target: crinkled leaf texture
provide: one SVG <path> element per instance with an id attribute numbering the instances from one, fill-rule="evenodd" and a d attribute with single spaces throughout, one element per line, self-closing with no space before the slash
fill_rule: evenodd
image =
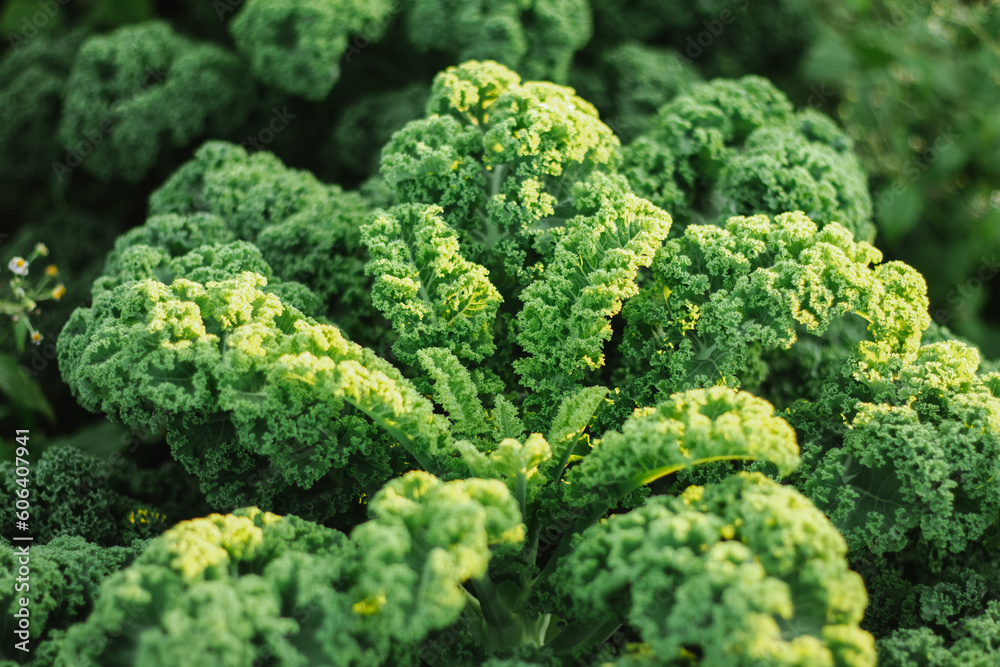
<path id="1" fill-rule="evenodd" d="M 251 80 L 237 55 L 215 44 L 196 42 L 175 32 L 165 21 L 148 21 L 121 27 L 110 33 L 90 36 L 78 51 L 64 89 L 65 95 L 58 132 L 60 143 L 70 152 L 65 160 L 107 181 L 117 178 L 137 182 L 153 167 L 161 153 L 173 147 L 181 148 L 200 136 L 228 135 L 243 123 L 254 104 Z M 85 159 L 76 151 L 88 150 Z"/>
<path id="2" fill-rule="evenodd" d="M 568 471 L 563 493 L 567 507 L 588 507 L 595 519 L 629 493 L 660 478 L 697 465 L 723 460 L 759 460 L 772 462 L 783 476 L 790 474 L 800 463 L 794 430 L 782 419 L 774 415 L 774 407 L 764 399 L 723 387 L 715 387 L 705 390 L 692 390 L 674 395 L 654 408 L 638 409 L 619 431 L 609 431 L 577 465 Z"/>
<path id="3" fill-rule="evenodd" d="M 339 78 L 340 72 L 339 62 L 348 46 L 348 37 L 365 29 L 368 40 L 379 38 L 393 11 L 393 4 L 388 0 L 367 0 L 360 2 L 349 0 L 301 0 L 291 3 L 280 0 L 247 0 L 229 26 L 230 32 L 241 54 L 249 60 L 252 71 L 259 80 L 280 90 L 312 100 L 321 100 L 327 96 Z"/>
<path id="4" fill-rule="evenodd" d="M 360 665 L 405 664 L 412 661 L 419 642 L 432 630 L 444 628 L 455 620 L 466 602 L 461 582 L 485 574 L 492 548 L 514 548 L 524 537 L 519 510 L 502 483 L 482 480 L 460 480 L 443 483 L 426 473 L 414 472 L 393 481 L 373 497 L 370 507 L 371 520 L 354 529 L 350 541 L 344 534 L 292 516 L 282 517 L 252 508 L 180 523 L 152 542 L 132 565 L 106 580 L 89 619 L 69 630 L 61 656 L 66 665 L 113 667 L 140 664 L 248 667 L 269 659 L 285 665 Z"/>
<path id="5" fill-rule="evenodd" d="M 445 222 L 458 233 L 472 260 L 486 266 L 495 285 L 505 291 L 526 284 L 534 273 L 526 263 L 533 237 L 562 222 L 572 186 L 594 172 L 614 173 L 619 140 L 599 118 L 595 108 L 574 94 L 572 89 L 546 82 L 522 82 L 516 73 L 493 61 L 470 61 L 437 74 L 427 106 L 428 118 L 407 123 L 384 148 L 380 169 L 385 181 L 401 202 L 441 206 Z"/>
<path id="6" fill-rule="evenodd" d="M 590 4 L 585 0 L 501 0 L 488 3 L 467 2 L 452 0 L 416 0 L 409 6 L 405 17 L 408 37 L 417 49 L 444 51 L 459 61 L 480 58 L 493 58 L 529 77 L 563 82 L 567 77 L 574 51 L 585 45 L 591 37 L 592 27 Z"/>
<path id="7" fill-rule="evenodd" d="M 445 222 L 439 206 L 406 205 L 394 207 L 387 212 L 377 212 L 363 229 L 364 241 L 371 257 L 365 268 L 366 273 L 375 277 L 372 300 L 391 322 L 399 337 L 392 349 L 405 364 L 415 364 L 418 351 L 429 347 L 445 347 L 459 357 L 479 361 L 494 352 L 493 325 L 502 298 L 490 281 L 486 268 L 465 259 L 460 250 L 457 235 Z"/>
<path id="8" fill-rule="evenodd" d="M 982 614 L 970 617 L 963 623 L 957 640 L 949 644 L 930 628 L 907 629 L 898 631 L 878 642 L 880 665 L 887 667 L 908 667 L 914 664 L 926 664 L 943 667 L 990 667 L 1000 662 L 1000 647 L 996 639 L 1000 634 L 1000 602 L 994 600 L 988 604 Z"/>
<path id="9" fill-rule="evenodd" d="M 829 385 L 824 399 L 830 406 L 845 405 L 849 420 L 840 432 L 808 444 L 810 475 L 798 480 L 800 487 L 831 517 L 854 551 L 881 554 L 905 550 L 915 537 L 936 549 L 959 552 L 980 539 L 1000 521 L 1000 399 L 990 392 L 990 376 L 978 376 L 979 355 L 976 349 L 954 340 L 922 346 L 912 355 L 893 354 L 886 345 L 865 344 L 843 373 L 853 381 L 843 387 Z M 835 421 L 821 406 L 816 416 Z M 809 418 L 810 408 L 801 417 Z"/>
<path id="10" fill-rule="evenodd" d="M 574 207 L 580 214 L 568 220 L 552 257 L 541 276 L 521 293 L 522 308 L 517 317 L 519 343 L 530 356 L 513 362 L 525 386 L 533 391 L 558 397 L 580 381 L 585 373 L 605 365 L 604 345 L 612 338 L 611 318 L 620 312 L 623 302 L 638 293 L 637 276 L 639 268 L 648 267 L 670 228 L 670 216 L 647 201 L 630 194 L 624 180 L 598 175 L 573 187 Z"/>
<path id="11" fill-rule="evenodd" d="M 873 337 L 898 351 L 915 350 L 930 320 L 927 310 L 926 285 L 917 271 L 897 261 L 871 267 L 881 260 L 881 252 L 865 242 L 854 242 L 849 232 L 834 222 L 821 229 L 803 213 L 783 213 L 772 220 L 764 215 L 731 218 L 724 228 L 707 225 L 689 225 L 681 238 L 669 240 L 660 248 L 652 265 L 653 280 L 625 305 L 626 327 L 622 349 L 634 370 L 631 391 L 638 404 L 649 404 L 657 392 L 669 393 L 693 387 L 724 383 L 737 387 L 745 376 L 761 381 L 761 350 L 787 348 L 796 341 L 799 331 L 822 334 L 836 318 L 852 313 L 867 320 Z"/>
<path id="12" fill-rule="evenodd" d="M 0 656 L 12 657 L 21 652 L 14 649 L 14 632 L 18 627 L 18 619 L 13 615 L 21 610 L 20 599 L 28 598 L 30 655 L 47 652 L 46 643 L 58 647 L 61 631 L 85 618 L 99 597 L 102 580 L 134 560 L 146 543 L 138 539 L 128 547 L 103 547 L 87 542 L 83 537 L 62 535 L 44 544 L 21 542 L 10 543 L 0 539 L 0 627 L 7 637 Z M 29 569 L 27 575 L 20 569 L 25 566 Z M 19 664 L 0 661 L 4 665 Z M 27 546 L 27 555 L 21 550 Z"/>
<path id="13" fill-rule="evenodd" d="M 92 307 L 76 311 L 62 334 L 59 350 L 63 375 L 85 408 L 102 411 L 135 429 L 165 429 L 175 457 L 200 479 L 210 501 L 222 506 L 248 500 L 274 507 L 275 503 L 318 518 L 356 510 L 362 493 L 372 493 L 410 463 L 445 472 L 456 461 L 448 456 L 447 420 L 433 413 L 433 407 L 396 369 L 370 351 L 346 340 L 337 327 L 316 322 L 288 303 L 304 288 L 275 280 L 256 248 L 243 242 L 202 246 L 172 260 L 158 249 L 140 245 L 130 247 L 120 262 L 126 269 L 100 283 Z"/>
<path id="14" fill-rule="evenodd" d="M 694 84 L 663 105 L 647 123 L 644 131 L 623 149 L 622 170 L 638 195 L 673 213 L 677 224 L 675 234 L 691 224 L 723 224 L 730 215 L 777 214 L 789 211 L 803 211 L 821 227 L 835 221 L 853 233 L 858 240 L 873 242 L 875 234 L 867 176 L 854 152 L 853 140 L 830 119 L 810 108 L 796 113 L 787 97 L 768 80 L 752 75 L 736 80 L 720 79 Z"/>
<path id="15" fill-rule="evenodd" d="M 203 244 L 241 240 L 255 244 L 277 277 L 306 284 L 319 299 L 308 306 L 299 306 L 310 315 L 327 315 L 352 340 L 368 346 L 381 345 L 385 336 L 392 336 L 371 303 L 371 284 L 364 274 L 366 258 L 361 241 L 361 228 L 371 209 L 360 193 L 343 191 L 339 186 L 322 183 L 309 172 L 287 168 L 275 155 L 265 151 L 249 153 L 242 146 L 212 140 L 202 145 L 195 154 L 150 196 L 150 217 L 146 223 L 119 238 L 104 273 L 114 274 L 112 257 L 120 256 L 132 245 L 147 245 L 161 248 L 174 258 Z M 180 216 L 181 223 L 167 215 Z"/>
<path id="16" fill-rule="evenodd" d="M 564 598 L 566 614 L 582 623 L 597 623 L 611 616 L 624 616 L 661 660 L 668 661 L 696 651 L 705 665 L 875 666 L 874 639 L 858 627 L 867 602 L 863 581 L 847 567 L 844 539 L 806 497 L 757 473 L 742 473 L 708 487 L 691 487 L 680 497 L 653 497 L 645 506 L 591 527 L 574 541 L 574 548 L 554 574 L 557 590 Z"/>

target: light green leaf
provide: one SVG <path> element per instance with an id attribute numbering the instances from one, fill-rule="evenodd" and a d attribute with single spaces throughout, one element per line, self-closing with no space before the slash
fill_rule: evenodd
<path id="1" fill-rule="evenodd" d="M 521 440 L 525 437 L 525 427 L 519 416 L 518 408 L 501 394 L 495 397 L 495 407 L 490 413 L 493 425 L 495 437 L 497 442 L 510 438 Z"/>
<path id="2" fill-rule="evenodd" d="M 553 456 L 548 443 L 540 434 L 531 434 L 524 442 L 511 438 L 504 439 L 491 453 L 482 453 L 469 441 L 456 441 L 456 446 L 472 473 L 478 477 L 503 480 L 518 500 L 523 512 L 526 512 L 526 503 L 535 497 L 533 491 L 549 480 L 538 468 Z"/>
<path id="3" fill-rule="evenodd" d="M 621 432 L 610 431 L 579 464 L 568 473 L 568 492 L 575 502 L 586 502 L 597 514 L 612 506 L 622 497 L 644 485 L 688 467 L 711 462 L 730 460 L 764 460 L 774 463 L 782 475 L 789 475 L 799 464 L 799 454 L 794 431 L 784 420 L 774 415 L 774 407 L 766 401 L 750 394 L 723 387 L 714 387 L 706 390 L 692 390 L 674 395 L 654 408 L 639 409 L 623 426 Z"/>
<path id="4" fill-rule="evenodd" d="M 609 393 L 606 387 L 595 386 L 583 388 L 563 399 L 549 433 L 549 441 L 553 451 L 553 478 L 558 480 L 577 447 L 579 442 L 598 409 Z"/>
<path id="5" fill-rule="evenodd" d="M 404 205 L 377 212 L 363 229 L 363 238 L 371 258 L 365 268 L 366 274 L 376 276 L 372 292 L 373 303 L 391 322 L 399 337 L 393 349 L 404 363 L 415 363 L 416 352 L 426 347 L 445 347 L 461 358 L 479 361 L 494 352 L 493 327 L 497 311 L 503 299 L 491 283 L 486 269 L 462 257 L 457 234 L 444 221 L 439 206 Z"/>
<path id="6" fill-rule="evenodd" d="M 437 403 L 443 407 L 453 421 L 453 432 L 459 435 L 475 436 L 485 433 L 488 429 L 484 419 L 484 409 L 479 399 L 477 388 L 468 371 L 450 350 L 443 348 L 428 348 L 417 352 L 418 361 L 433 382 L 434 397 Z"/>

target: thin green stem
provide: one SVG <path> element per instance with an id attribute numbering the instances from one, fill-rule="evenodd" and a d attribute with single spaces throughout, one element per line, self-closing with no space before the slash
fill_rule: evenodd
<path id="1" fill-rule="evenodd" d="M 553 484 L 558 484 L 560 481 L 570 458 L 578 446 L 583 434 L 581 432 L 574 441 L 573 443 L 567 445 L 560 459 L 556 474 L 554 477 Z"/>
<path id="2" fill-rule="evenodd" d="M 573 523 L 572 527 L 563 535 L 556 550 L 538 577 L 539 580 L 554 570 L 560 557 L 568 552 L 573 535 L 580 533 L 601 519 L 607 511 L 613 507 L 628 494 L 644 485 L 688 467 L 727 460 L 756 460 L 757 457 L 749 455 L 723 455 L 698 459 L 680 464 L 674 464 L 642 472 L 623 482 L 613 489 L 607 500 L 596 503 L 590 506 L 588 511 Z"/>
<path id="3" fill-rule="evenodd" d="M 693 460 L 678 464 L 673 464 L 642 472 L 636 475 L 619 485 L 614 492 L 615 502 L 638 488 L 671 474 L 678 472 L 682 469 L 709 463 L 731 460 L 755 460 L 759 457 L 743 454 L 741 455 L 722 455 Z"/>
<path id="4" fill-rule="evenodd" d="M 511 612 L 499 594 L 491 580 L 486 576 L 470 580 L 481 607 L 487 626 L 489 651 L 495 651 L 501 649 L 520 645 L 523 641 L 525 627 L 522 619 Z"/>
<path id="5" fill-rule="evenodd" d="M 523 521 L 527 521 L 526 494 L 527 478 L 526 473 L 523 469 L 519 470 L 515 482 L 515 497 L 518 503 L 521 513 Z"/>
<path id="6" fill-rule="evenodd" d="M 550 642 L 545 646 L 555 652 L 565 651 L 579 645 L 588 646 L 603 643 L 621 627 L 623 621 L 616 617 L 610 617 L 595 626 L 594 623 L 575 623 L 566 627 Z"/>

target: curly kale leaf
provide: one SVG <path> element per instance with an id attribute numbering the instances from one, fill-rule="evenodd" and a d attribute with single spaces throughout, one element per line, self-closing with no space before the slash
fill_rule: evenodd
<path id="1" fill-rule="evenodd" d="M 679 223 L 700 222 L 695 218 L 681 219 L 682 210 L 690 208 L 697 211 L 707 188 L 723 169 L 735 146 L 741 145 L 751 133 L 764 126 L 786 124 L 792 113 L 792 105 L 782 93 L 767 80 L 757 76 L 748 76 L 738 80 L 719 79 L 694 85 L 685 93 L 670 101 L 659 110 L 649 129 L 623 150 L 623 168 L 637 194 L 674 213 Z"/>
<path id="2" fill-rule="evenodd" d="M 409 38 L 418 49 L 446 51 L 458 61 L 486 58 L 495 59 L 531 78 L 562 82 L 566 79 L 574 52 L 586 44 L 592 33 L 590 6 L 586 0 L 507 0 L 487 3 L 446 0 L 414 0 L 408 9 L 406 26 Z"/>
<path id="3" fill-rule="evenodd" d="M 217 514 L 179 524 L 151 543 L 131 566 L 105 581 L 95 608 L 84 623 L 74 626 L 67 635 L 61 656 L 66 663 L 77 665 L 122 665 L 140 663 L 210 665 L 250 665 L 262 657 L 304 662 L 336 649 L 351 655 L 362 655 L 365 647 L 347 632 L 329 632 L 334 624 L 353 629 L 350 601 L 341 584 L 356 550 L 342 534 L 293 517 L 283 518 L 251 508 L 223 516 Z"/>
<path id="4" fill-rule="evenodd" d="M 484 577 L 493 551 L 502 553 L 516 551 L 525 538 L 521 512 L 504 484 L 494 480 L 470 479 L 443 483 L 427 473 L 413 472 L 387 484 L 372 500 L 369 506 L 371 520 L 355 528 L 350 536 L 368 562 L 357 578 L 356 594 L 373 603 L 370 621 L 392 628 L 390 634 L 405 641 L 420 641 L 430 630 L 444 628 L 451 624 L 466 605 L 467 596 L 460 584 L 466 580 Z"/>
<path id="5" fill-rule="evenodd" d="M 54 38 L 44 35 L 39 35 L 17 48 L 7 50 L 0 61 L 0 178 L 22 180 L 43 175 L 60 156 L 56 138 L 65 91 L 65 85 L 73 64 L 73 60 L 86 36 L 82 31 L 75 31 L 63 36 Z"/>
<path id="6" fill-rule="evenodd" d="M 61 645 L 64 631 L 74 623 L 83 621 L 101 595 L 100 587 L 105 579 L 134 560 L 146 542 L 138 539 L 129 546 L 100 547 L 87 541 L 82 537 L 63 535 L 45 544 L 0 541 L 0 629 L 6 638 L 0 658 L 15 658 L 14 662 L 1 661 L 4 665 L 22 664 L 21 660 L 35 658 L 40 661 L 27 663 L 35 666 L 45 664 L 42 656 L 56 653 Z M 22 653 L 13 648 L 19 623 L 15 614 L 22 610 L 21 599 L 29 600 L 27 608 L 29 626 L 28 653 Z"/>
<path id="7" fill-rule="evenodd" d="M 271 285 L 270 271 L 255 247 L 239 241 L 228 245 L 205 246 L 173 259 L 150 246 L 132 246 L 129 253 L 157 258 L 152 265 L 131 264 L 133 272 L 95 294 L 93 306 L 77 310 L 62 333 L 59 349 L 60 370 L 83 406 L 109 414 L 134 429 L 166 430 L 175 457 L 200 479 L 210 502 L 223 506 L 247 499 L 271 505 L 278 496 L 291 496 L 293 505 L 320 517 L 356 510 L 360 494 L 373 491 L 412 461 L 426 469 L 449 470 L 453 465 L 446 422 L 399 372 L 372 352 L 346 340 L 336 327 L 311 320 L 281 298 L 283 284 Z M 289 493 L 293 488 L 312 489 L 312 493 Z"/>
<path id="8" fill-rule="evenodd" d="M 574 206 L 579 214 L 568 221 L 543 275 L 524 290 L 520 297 L 524 305 L 517 317 L 519 343 L 530 356 L 513 362 L 524 386 L 536 393 L 558 397 L 579 384 L 585 373 L 604 366 L 604 346 L 612 337 L 611 318 L 619 313 L 624 301 L 638 293 L 637 272 L 640 267 L 648 267 L 670 227 L 670 216 L 646 201 L 630 194 L 622 180 L 596 175 L 588 181 L 575 186 L 573 194 Z"/>
<path id="9" fill-rule="evenodd" d="M 597 64 L 592 68 L 579 65 L 575 67 L 570 82 L 580 96 L 595 104 L 605 121 L 626 145 L 648 129 L 660 108 L 699 81 L 700 77 L 690 60 L 673 50 L 634 41 L 625 41 L 600 53 Z"/>
<path id="10" fill-rule="evenodd" d="M 645 131 L 623 150 L 623 170 L 637 193 L 674 214 L 678 232 L 690 224 L 724 224 L 725 219 L 733 215 L 777 214 L 789 211 L 803 211 L 821 226 L 837 221 L 859 240 L 873 241 L 872 206 L 866 175 L 853 151 L 853 142 L 831 120 L 811 110 L 793 114 L 790 102 L 776 87 L 761 77 L 749 76 L 735 81 L 722 79 L 695 85 L 663 106 Z"/>
<path id="11" fill-rule="evenodd" d="M 633 372 L 630 390 L 638 404 L 649 403 L 657 392 L 665 393 L 722 382 L 737 386 L 746 375 L 758 381 L 767 374 L 761 363 L 761 350 L 791 347 L 800 330 L 816 335 L 825 331 L 836 318 L 853 313 L 867 320 L 874 338 L 900 351 L 918 348 L 921 334 L 928 324 L 926 286 L 921 276 L 904 264 L 892 262 L 872 268 L 871 263 L 881 260 L 881 253 L 867 243 L 853 241 L 848 231 L 833 222 L 819 231 L 815 223 L 799 212 L 775 217 L 730 218 L 725 228 L 706 225 L 689 225 L 682 238 L 666 241 L 651 265 L 653 279 L 622 311 L 627 321 L 622 348 Z"/>
<path id="12" fill-rule="evenodd" d="M 478 391 L 469 373 L 458 358 L 449 350 L 444 348 L 428 348 L 418 351 L 417 356 L 426 375 L 433 383 L 433 392 L 436 402 L 443 407 L 452 420 L 452 433 L 473 437 L 481 435 L 488 430 L 485 418 L 485 412 L 478 395 Z"/>
<path id="13" fill-rule="evenodd" d="M 826 117 L 817 112 L 807 111 L 797 114 L 787 126 L 762 127 L 748 137 L 740 153 L 728 160 L 717 181 L 717 195 L 727 203 L 723 208 L 724 215 L 740 215 L 800 210 L 822 225 L 836 221 L 853 233 L 855 239 L 871 241 L 875 238 L 875 228 L 872 222 L 872 204 L 865 172 L 853 150 L 853 143 Z"/>
<path id="14" fill-rule="evenodd" d="M 909 629 L 901 630 L 878 642 L 879 664 L 888 667 L 908 667 L 915 664 L 928 665 L 934 667 L 988 667 L 1000 661 L 1000 648 L 997 644 L 996 638 L 1000 632 L 1000 602 L 991 601 L 981 615 L 969 617 L 964 623 L 957 640 L 950 644 L 942 637 L 929 628 Z"/>
<path id="15" fill-rule="evenodd" d="M 800 463 L 794 430 L 782 419 L 774 416 L 774 407 L 762 399 L 723 387 L 714 387 L 706 390 L 692 390 L 674 395 L 654 408 L 640 409 L 617 431 L 608 432 L 579 463 L 568 471 L 564 495 L 568 506 L 590 508 L 590 520 L 595 519 L 630 493 L 660 478 L 697 465 L 721 460 L 765 460 L 774 464 L 781 475 L 789 475 Z"/>
<path id="16" fill-rule="evenodd" d="M 279 0 L 247 0 L 233 21 L 229 22 L 229 30 L 238 49 L 249 61 L 254 75 L 265 84 L 311 100 L 320 100 L 326 97 L 340 77 L 339 61 L 347 48 L 349 35 L 364 31 L 368 40 L 380 37 L 393 11 L 393 3 L 389 0 L 368 0 L 361 2 L 346 0 L 299 0 L 292 4 Z"/>
<path id="17" fill-rule="evenodd" d="M 67 172 L 78 165 L 104 180 L 119 178 L 137 182 L 151 169 L 159 154 L 167 147 L 182 147 L 200 136 L 226 134 L 236 129 L 245 118 L 251 106 L 252 90 L 247 74 L 236 55 L 212 44 L 197 43 L 175 33 L 168 24 L 156 20 L 120 28 L 110 34 L 92 36 L 80 48 L 67 81 L 61 123 L 58 131 L 60 143 L 70 151 L 63 166 Z M 81 145 L 91 146 L 86 156 L 76 152 Z"/>
<path id="18" fill-rule="evenodd" d="M 914 538 L 937 549 L 957 553 L 984 537 L 1000 520 L 1000 494 L 995 483 L 1000 477 L 1000 400 L 989 391 L 988 379 L 977 376 L 978 351 L 955 340 L 924 346 L 911 355 L 892 354 L 885 345 L 866 344 L 845 366 L 842 376 L 850 379 L 844 383 L 831 383 L 818 406 L 793 406 L 792 419 L 807 435 L 804 444 L 812 472 L 798 481 L 801 488 L 824 510 L 843 533 L 853 551 L 880 554 L 912 548 Z M 832 424 L 824 429 L 809 426 L 816 418 Z M 833 408 L 845 428 L 837 430 Z"/>
<path id="19" fill-rule="evenodd" d="M 816 470 L 803 488 L 830 516 L 855 550 L 871 549 L 875 554 L 907 548 L 912 531 L 918 531 L 921 539 L 954 552 L 962 551 L 970 540 L 976 540 L 1000 519 L 1000 496 L 994 483 L 1000 476 L 1000 439 L 988 421 L 1000 421 L 1000 402 L 989 403 L 972 397 L 968 404 L 940 423 L 924 423 L 915 411 L 907 407 L 862 405 L 840 447 L 832 449 L 816 462 Z"/>
<path id="20" fill-rule="evenodd" d="M 575 95 L 571 89 L 546 82 L 522 82 L 515 73 L 496 63 L 471 61 L 437 74 L 427 106 L 428 118 L 411 122 L 395 134 L 383 152 L 380 172 L 402 202 L 440 205 L 446 221 L 473 251 L 471 258 L 487 267 L 495 284 L 503 289 L 523 284 L 533 275 L 526 265 L 532 234 L 551 225 L 544 218 L 559 220 L 573 185 L 595 171 L 614 171 L 618 141 L 610 129 L 600 121 L 595 108 Z"/>
<path id="21" fill-rule="evenodd" d="M 197 509 L 197 487 L 191 485 L 177 463 L 170 462 L 155 470 L 138 470 L 134 463 L 118 458 L 103 460 L 67 446 L 47 448 L 32 464 L 30 504 L 33 509 L 31 520 L 33 544 L 45 543 L 62 536 L 79 536 L 96 545 L 107 547 L 131 544 L 133 540 L 155 537 L 173 522 L 191 515 L 178 514 L 185 511 L 177 507 L 163 507 L 145 502 L 140 496 L 155 485 L 175 488 L 186 493 L 185 502 Z M 2 462 L 0 466 L 0 487 L 8 498 L 15 499 L 17 488 L 13 462 Z M 15 508 L 13 501 L 5 507 L 0 507 L 0 522 L 6 526 L 14 526 Z M 134 479 L 142 479 L 144 488 L 135 488 L 130 482 Z"/>
<path id="22" fill-rule="evenodd" d="M 599 386 L 594 386 L 581 389 L 565 397 L 561 402 L 548 432 L 553 454 L 552 463 L 547 466 L 554 480 L 559 480 L 571 459 L 575 456 L 580 444 L 588 439 L 586 432 L 604 404 L 608 402 L 609 389 Z"/>
<path id="23" fill-rule="evenodd" d="M 281 517 L 252 508 L 180 523 L 148 546 L 136 562 L 105 582 L 92 614 L 67 634 L 61 657 L 70 665 L 180 664 L 249 667 L 264 660 L 290 664 L 360 665 L 409 664 L 419 643 L 430 631 L 443 629 L 455 621 L 467 601 L 462 582 L 485 574 L 492 549 L 512 548 L 524 537 L 518 508 L 502 484 L 479 479 L 442 483 L 426 473 L 416 472 L 387 484 L 370 502 L 371 520 L 355 528 L 349 541 L 345 534 L 291 516 Z"/>
<path id="24" fill-rule="evenodd" d="M 568 642 L 626 619 L 659 658 L 667 661 L 697 652 L 705 665 L 875 665 L 874 639 L 858 627 L 868 600 L 860 577 L 847 568 L 845 542 L 825 517 L 802 495 L 757 473 L 741 473 L 718 484 L 705 487 L 691 487 L 680 497 L 654 497 L 645 506 L 591 527 L 574 541 L 574 547 L 552 576 L 566 614 L 574 620 L 552 643 Z"/>
<path id="25" fill-rule="evenodd" d="M 502 297 L 490 281 L 486 268 L 467 260 L 462 256 L 457 236 L 441 217 L 442 208 L 436 206 L 402 205 L 385 212 L 377 212 L 363 229 L 363 237 L 371 258 L 365 268 L 366 273 L 375 277 L 372 300 L 391 322 L 399 337 L 393 348 L 400 361 L 414 366 L 418 350 L 433 347 L 444 347 L 460 358 L 481 361 L 495 350 L 493 335 L 494 322 Z"/>
<path id="26" fill-rule="evenodd" d="M 150 218 L 145 225 L 124 235 L 119 245 L 143 244 L 165 248 L 173 257 L 203 244 L 243 240 L 255 244 L 276 275 L 284 280 L 305 283 L 321 299 L 323 306 L 307 309 L 309 314 L 327 314 L 348 337 L 363 344 L 381 346 L 389 333 L 371 303 L 370 282 L 364 275 L 365 253 L 361 240 L 361 228 L 371 209 L 360 195 L 318 181 L 311 173 L 289 168 L 267 151 L 248 154 L 244 148 L 227 142 L 206 142 L 189 162 L 183 165 L 150 196 Z M 157 215 L 175 214 L 189 219 L 191 239 L 175 247 L 177 232 L 155 232 Z M 226 231 L 217 230 L 217 223 L 206 218 L 207 213 L 224 221 Z"/>

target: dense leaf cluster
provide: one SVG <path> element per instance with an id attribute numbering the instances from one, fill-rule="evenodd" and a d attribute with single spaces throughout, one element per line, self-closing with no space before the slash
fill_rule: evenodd
<path id="1" fill-rule="evenodd" d="M 1 462 L 3 496 L 31 498 L 32 652 L 9 649 L 23 545 L 0 537 L 0 666 L 230 665 L 748 666 L 994 665 L 1000 656 L 1000 370 L 974 346 L 931 322 L 925 277 L 876 248 L 876 225 L 888 219 L 868 192 L 871 138 L 822 115 L 782 74 L 806 49 L 838 48 L 825 14 L 797 0 L 764 3 L 526 0 L 489 3 L 446 0 L 179 3 L 154 22 L 149 5 L 103 0 L 50 17 L 51 24 L 0 62 L 0 212 L 20 187 L 43 184 L 49 195 L 25 195 L 25 213 L 55 231 L 107 222 L 100 234 L 64 234 L 53 242 L 83 276 L 69 303 L 36 321 L 63 331 L 35 366 L 47 391 L 57 368 L 79 407 L 108 420 L 58 443 L 31 429 L 31 491 Z M 1 389 L 34 385 L 6 356 Z M 929 11 L 975 30 L 984 13 L 953 14 L 950 6 Z M 28 10 L 16 1 L 0 17 L 9 28 Z M 920 76 L 899 68 L 888 75 L 919 84 Z M 840 111 L 857 109 L 850 82 Z M 66 17 L 85 17 L 79 30 L 64 30 Z"/>

